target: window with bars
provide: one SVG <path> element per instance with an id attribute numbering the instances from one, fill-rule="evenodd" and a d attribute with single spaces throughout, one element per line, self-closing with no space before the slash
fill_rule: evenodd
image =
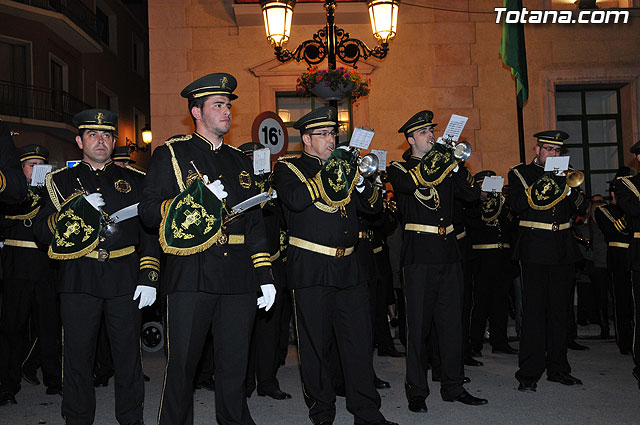
<path id="1" fill-rule="evenodd" d="M 300 97 L 294 92 L 276 92 L 276 112 L 285 124 L 288 132 L 288 155 L 300 154 L 303 150 L 302 143 L 299 131 L 293 128 L 294 123 L 303 116 L 315 109 L 325 106 L 329 106 L 329 102 L 317 97 Z M 352 130 L 351 121 L 351 100 L 347 98 L 338 104 L 339 133 L 336 140 L 342 142 L 349 140 Z"/>
<path id="2" fill-rule="evenodd" d="M 571 158 L 570 164 L 575 168 L 585 172 L 585 182 L 583 188 L 587 195 L 601 194 L 608 197 L 608 181 L 614 178 L 616 170 L 623 164 L 623 154 L 620 103 L 620 85 L 589 85 L 587 86 L 557 86 L 555 95 L 557 128 L 567 132 L 570 136 L 565 145 Z"/>

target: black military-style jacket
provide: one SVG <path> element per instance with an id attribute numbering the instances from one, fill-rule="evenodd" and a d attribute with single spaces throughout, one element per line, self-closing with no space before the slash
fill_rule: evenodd
<path id="1" fill-rule="evenodd" d="M 19 203 L 24 199 L 27 193 L 26 179 L 20 165 L 19 159 L 8 128 L 4 123 L 0 122 L 0 203 Z"/>
<path id="2" fill-rule="evenodd" d="M 570 222 L 574 215 L 584 215 L 587 205 L 582 194 L 577 188 L 573 188 L 570 195 L 564 198 L 551 208 L 544 210 L 535 209 L 530 206 L 526 193 L 526 189 L 539 179 L 544 173 L 544 167 L 535 162 L 528 164 L 520 164 L 512 168 L 508 174 L 509 190 L 509 204 L 513 212 L 519 216 L 520 222 L 529 221 L 559 226 Z M 555 231 L 521 226 L 519 226 L 515 247 L 512 247 L 514 259 L 534 263 L 556 265 L 576 263 L 582 259 L 582 255 L 576 242 L 573 238 L 570 228 Z M 524 183 L 521 179 L 518 175 L 522 176 Z"/>
<path id="3" fill-rule="evenodd" d="M 618 205 L 626 213 L 628 220 L 627 225 L 630 225 L 631 238 L 628 253 L 629 264 L 632 270 L 640 270 L 640 178 L 640 174 L 632 177 L 624 177 L 616 179 L 614 186 L 614 191 Z"/>
<path id="4" fill-rule="evenodd" d="M 282 243 L 286 243 L 286 240 L 282 240 L 286 237 L 284 219 L 280 200 L 276 198 L 264 204 L 262 211 L 265 224 L 267 245 L 272 264 L 275 284 L 277 288 L 282 289 L 286 288 L 286 279 L 282 276 L 285 272 L 284 267 L 284 262 L 286 262 L 286 250 L 282 252 Z"/>
<path id="5" fill-rule="evenodd" d="M 453 225 L 455 198 L 470 202 L 478 199 L 480 195 L 479 187 L 474 185 L 472 177 L 467 169 L 460 165 L 457 172 L 450 172 L 438 186 L 430 188 L 420 186 L 409 171 L 420 164 L 420 158 L 412 157 L 407 162 L 392 162 L 388 170 L 389 180 L 393 187 L 403 230 L 409 224 L 436 226 L 445 229 Z M 448 264 L 462 261 L 455 232 L 443 235 L 433 233 L 404 230 L 403 235 L 402 257 L 403 265 L 416 264 Z"/>
<path id="6" fill-rule="evenodd" d="M 57 287 L 59 293 L 84 293 L 103 298 L 109 298 L 133 293 L 139 284 L 158 288 L 160 250 L 156 235 L 150 230 L 143 227 L 138 216 L 116 224 L 117 230 L 114 234 L 101 239 L 96 250 L 114 251 L 132 246 L 138 249 L 132 254 L 102 261 L 84 256 L 77 259 L 65 260 L 60 261 L 60 278 Z M 51 244 L 54 233 L 54 226 L 61 204 L 82 187 L 88 193 L 101 193 L 105 204 L 101 209 L 108 215 L 141 201 L 144 176 L 142 172 L 127 168 L 121 168 L 110 161 L 100 170 L 96 170 L 88 163 L 84 161 L 72 168 L 64 168 L 47 175 L 47 198 L 44 205 L 37 215 L 35 222 L 36 237 L 43 243 Z"/>
<path id="7" fill-rule="evenodd" d="M 374 214 L 382 209 L 382 200 L 377 191 L 369 182 L 365 180 L 365 188 L 361 194 L 355 188 L 351 194 L 350 202 L 342 208 L 333 208 L 326 205 L 314 190 L 307 185 L 306 181 L 316 176 L 322 167 L 321 159 L 303 152 L 300 158 L 281 159 L 274 167 L 273 182 L 283 206 L 284 215 L 290 238 L 295 237 L 312 243 L 334 248 L 350 248 L 357 245 L 359 232 L 357 210 Z M 350 287 L 366 281 L 366 277 L 361 275 L 355 253 L 339 257 L 322 254 L 294 246 L 290 242 L 287 254 L 288 288 L 295 289 L 312 286 Z"/>
<path id="8" fill-rule="evenodd" d="M 5 245 L 1 251 L 3 279 L 16 279 L 37 280 L 50 278 L 49 266 L 50 262 L 47 253 L 48 246 L 36 242 L 33 223 L 35 215 L 44 202 L 47 193 L 43 187 L 29 187 L 27 200 L 22 203 L 9 206 L 5 204 L 0 219 L 0 225 L 5 241 Z"/>
<path id="9" fill-rule="evenodd" d="M 485 215 L 484 218 L 481 210 L 484 201 L 480 201 L 473 207 L 468 215 L 468 233 L 470 245 L 472 249 L 477 255 L 481 255 L 489 253 L 498 253 L 504 256 L 506 261 L 511 258 L 511 247 L 513 234 L 516 230 L 517 223 L 503 199 L 499 198 L 500 206 L 498 215 L 492 220 L 488 220 L 493 217 Z M 485 249 L 481 245 L 498 245 L 498 248 Z"/>
<path id="10" fill-rule="evenodd" d="M 163 294 L 185 291 L 225 294 L 238 294 L 258 292 L 261 285 L 273 282 L 264 221 L 260 207 L 253 207 L 221 229 L 231 239 L 231 235 L 243 237 L 245 242 L 238 244 L 221 243 L 213 245 L 204 251 L 184 256 L 166 254 L 166 268 L 163 272 Z M 143 222 L 150 227 L 158 228 L 166 211 L 166 207 L 181 191 L 177 183 L 176 170 L 186 187 L 187 180 L 198 172 L 209 177 L 210 181 L 220 179 L 228 196 L 225 200 L 228 211 L 237 204 L 257 194 L 252 162 L 241 150 L 223 143 L 216 150 L 212 143 L 198 133 L 170 140 L 154 151 L 145 184 L 143 197 L 139 209 Z M 174 150 L 177 166 L 175 170 L 169 146 Z"/>

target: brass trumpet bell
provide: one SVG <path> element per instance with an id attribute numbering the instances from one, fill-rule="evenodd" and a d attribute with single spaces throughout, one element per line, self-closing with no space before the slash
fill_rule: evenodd
<path id="1" fill-rule="evenodd" d="M 457 161 L 466 161 L 470 156 L 472 152 L 472 148 L 470 144 L 465 141 L 461 141 L 453 146 L 453 154 Z"/>
<path id="2" fill-rule="evenodd" d="M 566 176 L 568 186 L 572 188 L 579 187 L 583 183 L 585 178 L 584 173 L 578 170 L 569 170 L 567 173 L 567 178 Z"/>
<path id="3" fill-rule="evenodd" d="M 374 153 L 370 153 L 358 159 L 358 168 L 360 175 L 366 178 L 374 174 L 378 170 L 379 166 L 379 159 Z"/>

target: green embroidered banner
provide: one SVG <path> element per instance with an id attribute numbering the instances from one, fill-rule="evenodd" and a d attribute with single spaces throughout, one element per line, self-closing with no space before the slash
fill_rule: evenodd
<path id="1" fill-rule="evenodd" d="M 324 164 L 322 169 L 319 174 L 319 187 L 322 199 L 331 207 L 340 207 L 349 203 L 351 193 L 359 177 L 357 161 L 352 152 L 344 149 L 337 149 L 332 152 L 330 156 Z"/>
<path id="2" fill-rule="evenodd" d="M 82 192 L 78 191 L 63 203 L 59 212 L 58 218 L 55 224 L 55 229 L 52 242 L 49 248 L 48 254 L 51 259 L 64 260 L 75 259 L 83 256 L 95 249 L 99 242 L 99 236 L 101 229 L 101 212 L 92 206 L 84 197 Z"/>
<path id="3" fill-rule="evenodd" d="M 558 176 L 551 172 L 545 172 L 539 179 L 526 189 L 529 204 L 533 209 L 540 210 L 546 210 L 551 208 L 563 199 L 565 198 L 569 188 L 566 180 L 566 176 Z"/>
<path id="4" fill-rule="evenodd" d="M 448 174 L 452 170 L 457 166 L 457 162 L 454 157 L 451 149 L 439 143 L 435 143 L 432 149 L 424 155 L 420 162 L 420 165 L 418 179 L 423 186 L 437 186 Z"/>
<path id="5" fill-rule="evenodd" d="M 206 250 L 216 242 L 221 234 L 223 204 L 206 186 L 201 178 L 195 178 L 186 189 L 173 199 L 160 225 L 160 243 L 164 252 L 168 254 L 185 256 Z"/>

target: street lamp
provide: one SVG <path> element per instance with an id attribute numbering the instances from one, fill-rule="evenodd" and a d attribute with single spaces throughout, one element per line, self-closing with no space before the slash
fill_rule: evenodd
<path id="1" fill-rule="evenodd" d="M 304 41 L 292 52 L 284 47 L 289 38 L 295 0 L 260 0 L 262 8 L 267 39 L 274 47 L 276 57 L 280 62 L 284 63 L 294 59 L 298 62 L 304 60 L 310 66 L 318 64 L 327 58 L 329 68 L 335 69 L 337 56 L 342 61 L 356 68 L 356 63 L 361 59 L 366 59 L 371 56 L 382 60 L 387 55 L 389 48 L 388 42 L 396 35 L 399 0 L 367 0 L 373 35 L 381 43 L 372 49 L 360 40 L 350 37 L 349 33 L 336 26 L 334 20 L 336 4 L 336 0 L 325 0 L 324 6 L 326 13 L 327 22 L 325 27 L 321 28 L 314 34 L 312 39 Z"/>

